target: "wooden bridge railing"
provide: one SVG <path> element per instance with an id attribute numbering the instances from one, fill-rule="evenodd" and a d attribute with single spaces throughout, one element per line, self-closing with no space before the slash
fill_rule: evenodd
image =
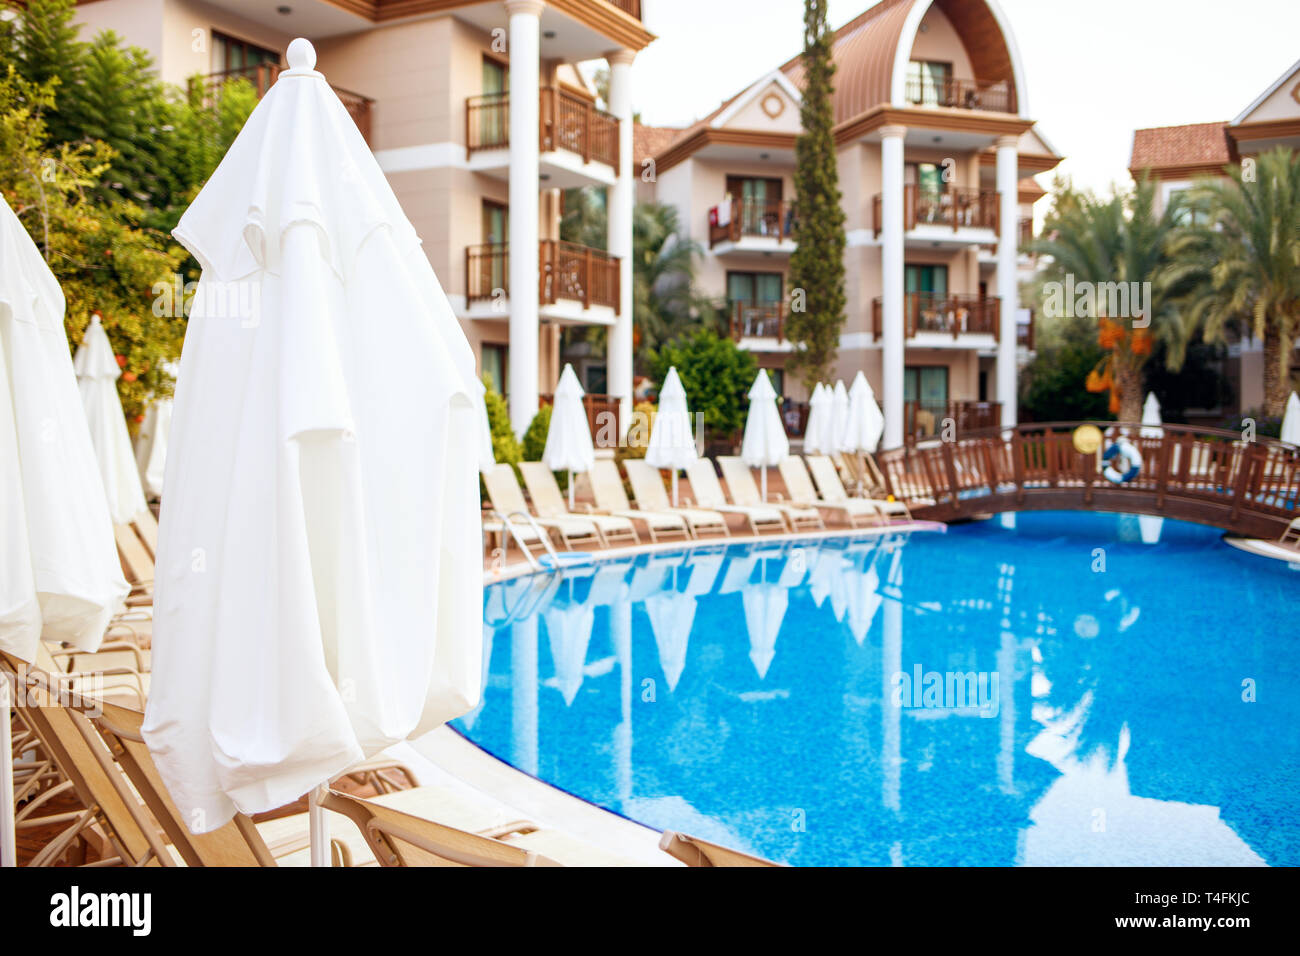
<path id="1" fill-rule="evenodd" d="M 1088 456 L 1075 450 L 1072 433 L 1081 423 L 1034 424 L 967 433 L 950 442 L 930 441 L 882 452 L 877 457 L 891 493 L 908 500 L 934 502 L 917 510 L 929 517 L 944 520 L 997 511 L 1065 509 L 1102 510 L 1156 514 L 1209 524 L 1252 536 L 1275 537 L 1290 520 L 1300 515 L 1300 449 L 1271 439 L 1245 440 L 1236 432 L 1164 424 L 1159 437 L 1143 437 L 1141 424 L 1096 423 L 1106 437 L 1100 450 Z M 1121 429 L 1142 454 L 1142 472 L 1130 483 L 1115 484 L 1104 478 L 1101 453 Z"/>

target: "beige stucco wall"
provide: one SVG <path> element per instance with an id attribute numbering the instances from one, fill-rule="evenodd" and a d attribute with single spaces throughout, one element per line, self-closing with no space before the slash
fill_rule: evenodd
<path id="1" fill-rule="evenodd" d="M 73 22 L 81 25 L 80 39 L 87 42 L 100 32 L 111 29 L 120 35 L 130 44 L 142 48 L 152 56 L 156 63 L 161 62 L 163 49 L 163 10 L 166 0 L 114 0 L 106 2 L 77 5 Z"/>
<path id="2" fill-rule="evenodd" d="M 1276 120 L 1300 118 L 1300 103 L 1293 93 L 1300 85 L 1300 71 L 1290 77 L 1243 120 L 1248 123 Z"/>
<path id="3" fill-rule="evenodd" d="M 801 131 L 799 106 L 777 82 L 773 81 L 764 86 L 753 98 L 742 107 L 724 124 L 724 128 L 730 128 L 779 133 L 797 133 Z M 768 101 L 773 96 L 781 104 L 775 118 L 764 109 L 765 102 L 775 110 L 775 104 Z"/>
<path id="4" fill-rule="evenodd" d="M 973 70 L 964 46 L 956 30 L 939 8 L 932 7 L 923 18 L 912 47 L 911 59 L 952 63 L 952 77 L 959 79 L 973 78 Z"/>

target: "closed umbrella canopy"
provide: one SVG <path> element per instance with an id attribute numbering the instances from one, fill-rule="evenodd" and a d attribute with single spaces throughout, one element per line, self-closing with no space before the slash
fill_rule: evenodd
<path id="1" fill-rule="evenodd" d="M 830 454 L 834 449 L 826 447 L 831 417 L 830 407 L 832 392 L 828 387 L 819 382 L 815 386 L 809 400 L 809 414 L 805 429 L 803 449 L 806 454 Z"/>
<path id="2" fill-rule="evenodd" d="M 848 417 L 842 450 L 856 453 L 873 454 L 876 450 L 884 429 L 883 415 L 875 399 L 874 393 L 863 372 L 859 369 L 848 392 Z"/>
<path id="3" fill-rule="evenodd" d="M 485 402 L 486 386 L 482 380 L 477 379 L 477 417 L 479 421 L 478 452 L 478 468 L 481 473 L 488 473 L 496 464 L 492 439 L 491 428 Z"/>
<path id="4" fill-rule="evenodd" d="M 145 494 L 151 498 L 161 497 L 165 467 L 166 449 L 169 438 L 173 401 L 171 397 L 155 398 L 149 405 L 135 442 L 135 455 L 140 478 Z M 165 363 L 165 371 L 174 379 L 179 369 L 172 363 Z"/>
<path id="5" fill-rule="evenodd" d="M 830 426 L 828 430 L 823 454 L 832 454 L 836 452 L 851 450 L 848 444 L 848 433 L 850 406 L 847 390 L 842 380 L 838 380 L 834 386 L 830 408 Z"/>
<path id="6" fill-rule="evenodd" d="M 1294 391 L 1288 399 L 1280 433 L 1281 440 L 1300 447 L 1300 397 Z"/>
<path id="7" fill-rule="evenodd" d="M 583 402 L 584 391 L 571 365 L 566 364 L 554 394 L 554 402 L 542 461 L 553 471 L 567 471 L 571 474 L 568 484 L 569 502 L 572 509 L 574 501 L 573 472 L 589 472 L 594 463 L 594 449 L 588 417 Z"/>
<path id="8" fill-rule="evenodd" d="M 40 639 L 65 642 L 81 650 L 96 650 L 111 616 L 120 608 L 128 590 L 118 558 L 103 484 L 81 401 L 63 323 L 64 295 L 43 257 L 8 204 L 0 200 L 0 527 L 0 650 L 32 663 Z"/>
<path id="9" fill-rule="evenodd" d="M 128 524 L 147 507 L 116 383 L 121 371 L 99 316 L 94 314 L 73 360 L 80 392 L 112 519 L 115 524 Z"/>
<path id="10" fill-rule="evenodd" d="M 689 467 L 698 457 L 685 390 L 675 367 L 670 367 L 659 396 L 659 404 L 645 455 L 646 462 L 654 467 L 672 470 L 672 485 L 673 503 L 677 505 L 677 470 Z"/>
<path id="11" fill-rule="evenodd" d="M 740 457 L 748 466 L 760 468 L 763 501 L 767 496 L 767 469 L 780 463 L 789 453 L 789 443 L 776 402 L 777 396 L 766 371 L 761 369 L 748 394 L 750 403 L 747 415 Z"/>
<path id="12" fill-rule="evenodd" d="M 1163 429 L 1159 427 L 1162 423 L 1160 404 L 1154 393 L 1149 392 L 1143 405 L 1141 437 L 1148 438 L 1163 438 Z"/>
<path id="13" fill-rule="evenodd" d="M 480 434 L 473 355 L 414 232 L 354 122 L 320 73 L 310 44 L 299 38 L 288 49 L 288 62 L 174 232 L 204 269 L 189 322 L 179 379 L 158 550 L 151 692 L 143 732 L 170 793 L 196 833 L 220 827 L 236 810 L 251 813 L 282 806 L 397 741 L 422 734 L 471 709 L 481 696 L 482 586 L 476 455 L 462 453 Z"/>

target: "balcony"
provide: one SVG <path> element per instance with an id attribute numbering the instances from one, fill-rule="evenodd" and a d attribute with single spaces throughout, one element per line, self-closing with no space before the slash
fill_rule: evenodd
<path id="1" fill-rule="evenodd" d="M 539 142 L 541 174 L 548 187 L 567 188 L 584 185 L 612 185 L 618 173 L 620 155 L 618 118 L 597 108 L 588 99 L 554 87 L 539 90 Z M 509 167 L 509 92 L 471 97 L 466 100 L 466 143 L 471 169 L 507 178 Z"/>
<path id="2" fill-rule="evenodd" d="M 225 83 L 243 79 L 253 87 L 260 100 L 274 83 L 284 68 L 276 64 L 264 63 L 243 68 L 208 74 L 202 78 L 204 101 L 210 103 L 215 100 Z M 374 99 L 331 85 L 331 86 L 369 145 L 371 135 L 371 115 Z"/>
<path id="3" fill-rule="evenodd" d="M 911 106 L 931 107 L 1011 113 L 1017 112 L 1014 87 L 1008 81 L 986 82 L 961 78 L 933 79 L 929 78 L 909 77 L 906 82 L 905 95 L 907 101 Z"/>
<path id="4" fill-rule="evenodd" d="M 1035 351 L 1035 338 L 1034 334 L 1035 318 L 1033 309 L 1022 309 L 1021 313 L 1028 313 L 1028 321 L 1017 321 L 1017 347 L 1031 352 Z"/>
<path id="5" fill-rule="evenodd" d="M 996 237 L 999 226 L 999 193 L 995 190 L 961 187 L 950 187 L 940 191 L 907 184 L 904 188 L 904 231 L 916 240 L 927 242 L 944 239 L 949 228 L 954 238 L 967 242 L 985 242 Z M 875 225 L 875 236 L 879 238 L 882 228 L 882 193 L 873 196 L 873 221 Z"/>
<path id="6" fill-rule="evenodd" d="M 907 401 L 904 406 L 904 434 L 910 442 L 944 435 L 945 420 L 950 420 L 957 435 L 971 431 L 1000 427 L 1001 403 L 964 400 L 950 400 L 945 402 L 929 402 Z"/>
<path id="7" fill-rule="evenodd" d="M 784 302 L 760 302 L 738 301 L 732 304 L 729 320 L 730 335 L 736 341 L 772 339 L 779 346 L 785 344 L 784 329 L 786 310 Z"/>
<path id="8" fill-rule="evenodd" d="M 719 256 L 732 252 L 792 252 L 796 246 L 793 236 L 797 217 L 794 201 L 766 201 L 732 198 L 709 211 L 709 237 L 711 250 Z"/>
<path id="9" fill-rule="evenodd" d="M 595 437 L 609 423 L 618 424 L 620 404 L 618 397 L 606 394 L 584 393 L 582 400 L 591 434 Z M 539 407 L 554 406 L 554 395 L 542 393 L 539 397 Z"/>
<path id="10" fill-rule="evenodd" d="M 542 318 L 558 322 L 610 324 L 620 311 L 620 260 L 601 250 L 556 240 L 542 240 L 538 245 L 539 267 L 538 303 L 543 307 Z M 503 243 L 466 247 L 466 300 L 473 317 L 504 317 L 508 312 L 506 305 L 509 294 L 509 245 Z"/>
<path id="11" fill-rule="evenodd" d="M 1000 299 L 966 294 L 942 294 L 918 292 L 904 294 L 905 338 L 909 340 L 921 339 L 920 344 L 942 346 L 944 337 L 950 336 L 956 342 L 964 336 L 991 336 L 996 343 L 999 334 L 1000 314 Z M 880 340 L 883 330 L 883 297 L 873 299 L 873 338 Z"/>
<path id="12" fill-rule="evenodd" d="M 635 19 L 642 20 L 641 0 L 608 0 L 609 3 Z"/>

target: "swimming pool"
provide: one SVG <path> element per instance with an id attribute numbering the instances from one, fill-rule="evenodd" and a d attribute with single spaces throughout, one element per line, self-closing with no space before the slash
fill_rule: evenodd
<path id="1" fill-rule="evenodd" d="M 555 576 L 532 576 L 490 586 L 485 597 L 486 680 L 483 703 L 455 724 L 470 739 L 515 767 L 612 811 L 656 827 L 675 829 L 795 865 L 1299 865 L 1300 669 L 1295 646 L 1300 615 L 1300 571 L 1226 547 L 1214 529 L 1148 517 L 1062 512 L 1020 514 L 932 533 L 737 545 L 648 554 Z"/>

